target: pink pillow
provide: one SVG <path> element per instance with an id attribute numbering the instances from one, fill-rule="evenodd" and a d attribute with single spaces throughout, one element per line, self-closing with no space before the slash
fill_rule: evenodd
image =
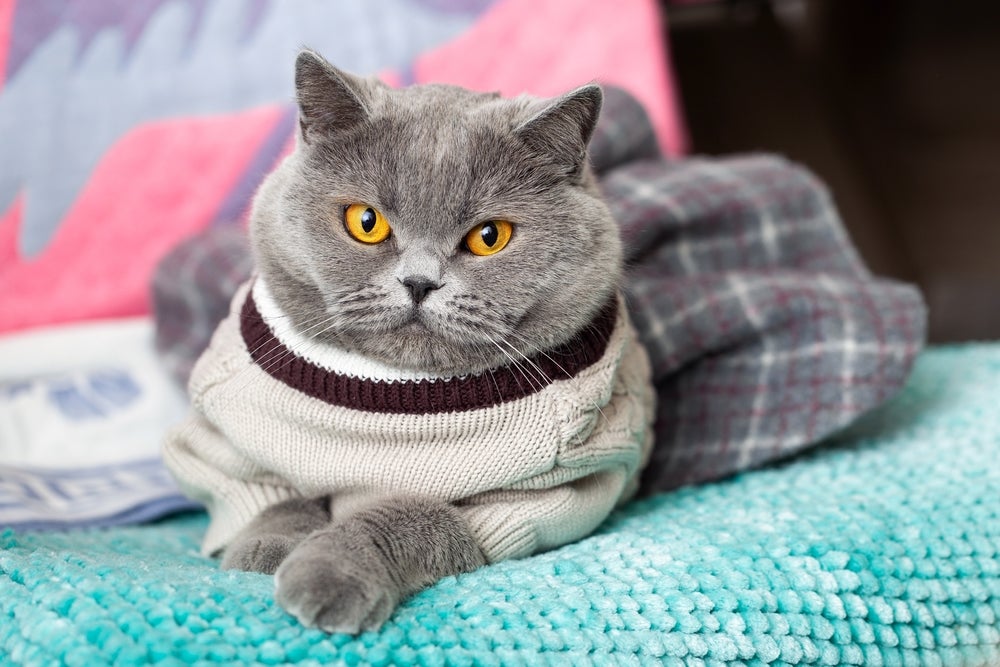
<path id="1" fill-rule="evenodd" d="M 583 6 L 558 0 L 396 0 L 393 11 L 380 13 L 367 2 L 246 3 L 241 10 L 219 0 L 71 0 L 58 5 L 38 0 L 0 0 L 0 189 L 0 333 L 65 322 L 146 314 L 149 309 L 148 286 L 154 265 L 174 244 L 210 225 L 239 222 L 261 178 L 293 144 L 296 120 L 291 98 L 292 64 L 297 46 L 308 43 L 343 68 L 360 73 L 379 72 L 392 83 L 447 82 L 482 90 L 552 95 L 593 80 L 620 85 L 646 105 L 665 152 L 679 155 L 685 142 L 655 1 L 631 0 Z"/>

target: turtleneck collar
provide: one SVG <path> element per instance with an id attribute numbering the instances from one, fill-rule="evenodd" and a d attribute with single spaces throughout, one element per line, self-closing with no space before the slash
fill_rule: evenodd
<path id="1" fill-rule="evenodd" d="M 370 412 L 405 414 L 423 414 L 465 411 L 486 408 L 534 394 L 555 381 L 570 379 L 603 356 L 617 319 L 618 300 L 613 296 L 592 322 L 567 343 L 532 357 L 529 362 L 498 368 L 475 375 L 446 378 L 422 377 L 412 373 L 410 378 L 390 379 L 375 373 L 344 372 L 342 363 L 333 368 L 323 365 L 314 352 L 307 357 L 296 348 L 307 349 L 295 343 L 302 336 L 290 328 L 283 332 L 272 329 L 258 307 L 255 295 L 271 309 L 274 305 L 266 288 L 249 290 L 241 312 L 240 330 L 244 343 L 255 363 L 268 374 L 292 388 L 332 405 Z M 331 356 L 342 359 L 351 353 L 335 350 Z"/>

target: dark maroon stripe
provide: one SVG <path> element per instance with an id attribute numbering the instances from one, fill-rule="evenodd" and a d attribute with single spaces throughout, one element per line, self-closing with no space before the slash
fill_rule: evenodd
<path id="1" fill-rule="evenodd" d="M 464 411 L 488 407 L 534 394 L 555 380 L 571 378 L 603 357 L 617 317 L 617 299 L 611 299 L 591 324 L 573 339 L 565 344 L 531 359 L 532 364 L 523 364 L 529 372 L 528 379 L 512 366 L 475 376 L 442 380 L 399 381 L 385 382 L 352 377 L 328 371 L 294 354 L 277 339 L 258 311 L 250 290 L 241 311 L 241 332 L 243 340 L 255 362 L 268 374 L 292 388 L 330 404 L 370 412 L 404 414 L 422 414 Z"/>

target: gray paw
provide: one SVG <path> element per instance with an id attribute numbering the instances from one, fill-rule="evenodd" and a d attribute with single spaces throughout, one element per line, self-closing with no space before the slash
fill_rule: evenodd
<path id="1" fill-rule="evenodd" d="M 294 551 L 276 572 L 275 579 L 277 601 L 285 610 L 307 626 L 319 628 L 323 631 L 356 634 L 364 630 L 377 630 L 392 613 L 398 601 L 398 595 L 391 585 L 380 583 L 381 577 L 365 571 L 348 560 L 335 557 L 333 553 L 319 555 L 314 550 Z"/>
<path id="2" fill-rule="evenodd" d="M 297 544 L 296 540 L 284 535 L 265 534 L 238 538 L 225 550 L 220 567 L 225 570 L 231 569 L 268 574 L 274 574 L 280 565 Z"/>

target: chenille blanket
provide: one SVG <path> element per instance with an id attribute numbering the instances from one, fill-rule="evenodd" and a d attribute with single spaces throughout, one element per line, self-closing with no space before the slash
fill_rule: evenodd
<path id="1" fill-rule="evenodd" d="M 873 277 L 862 263 L 845 232 L 827 189 L 805 169 L 774 156 L 753 155 L 723 159 L 668 160 L 660 155 L 652 128 L 640 103 L 620 89 L 608 87 L 603 111 L 591 145 L 591 156 L 609 206 L 622 229 L 629 275 L 626 290 L 632 318 L 650 355 L 659 399 L 654 453 L 645 473 L 645 490 L 658 491 L 715 479 L 788 455 L 815 444 L 895 394 L 905 380 L 924 339 L 925 311 L 920 293 L 912 286 Z M 226 310 L 237 285 L 250 276 L 253 264 L 244 232 L 231 228 L 214 228 L 186 242 L 164 260 L 153 284 L 159 348 L 177 378 L 183 382 Z"/>
<path id="2" fill-rule="evenodd" d="M 203 512 L 143 526 L 54 533 L 0 531 L 0 664 L 5 665 L 353 665 L 586 665 L 755 666 L 824 665 L 990 667 L 1000 665 L 1000 387 L 1000 344 L 931 349 L 921 355 L 905 388 L 888 403 L 821 447 L 782 465 L 637 501 L 613 514 L 593 536 L 557 550 L 447 578 L 405 601 L 382 630 L 353 637 L 306 629 L 274 603 L 271 576 L 219 570 L 217 562 L 197 555 L 207 522 Z"/>

